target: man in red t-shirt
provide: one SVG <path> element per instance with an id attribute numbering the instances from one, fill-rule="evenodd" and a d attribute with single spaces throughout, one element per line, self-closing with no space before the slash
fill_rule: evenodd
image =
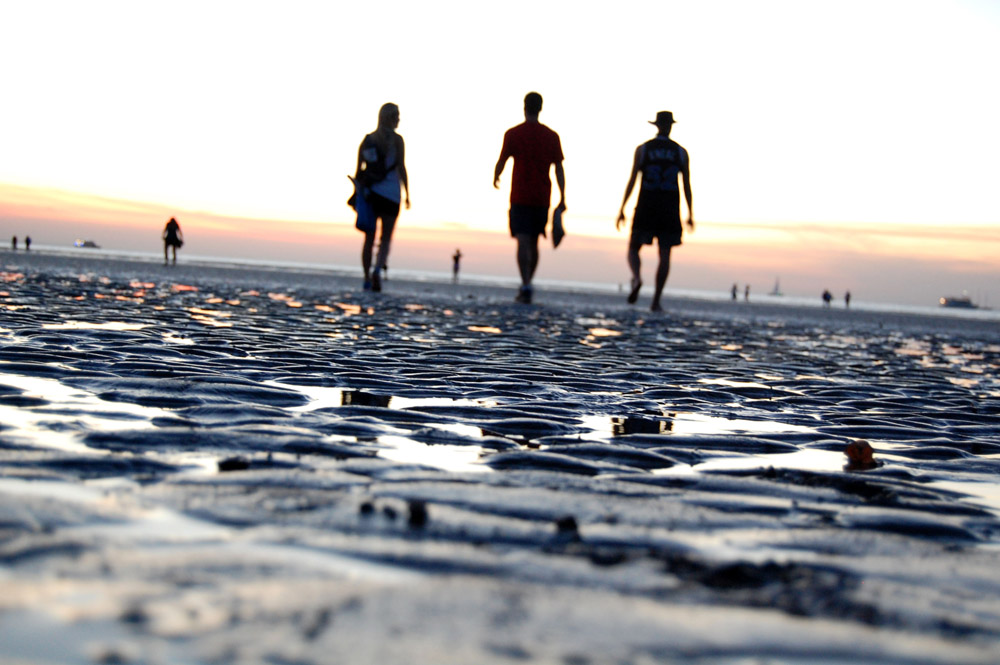
<path id="1" fill-rule="evenodd" d="M 532 296 L 532 279 L 538 264 L 538 236 L 545 235 L 551 194 L 550 166 L 555 165 L 556 181 L 560 191 L 560 201 L 557 207 L 560 213 L 565 210 L 565 179 L 562 165 L 563 155 L 558 134 L 537 120 L 542 107 L 542 96 L 532 91 L 524 99 L 525 122 L 510 129 L 505 133 L 501 153 L 495 168 L 494 187 L 499 189 L 499 179 L 509 158 L 514 158 L 509 217 L 511 236 L 518 240 L 517 259 L 522 283 L 515 301 L 530 304 Z"/>

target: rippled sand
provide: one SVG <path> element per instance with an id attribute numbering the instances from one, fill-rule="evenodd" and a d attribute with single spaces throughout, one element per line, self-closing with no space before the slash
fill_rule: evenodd
<path id="1" fill-rule="evenodd" d="M 0 286 L 0 659 L 6 662 L 417 663 L 995 663 L 1000 652 L 1000 378 L 1000 335 L 994 322 L 671 300 L 662 316 L 625 305 L 623 298 L 542 291 L 527 308 L 502 289 L 389 280 L 382 295 L 361 293 L 354 277 L 204 266 L 168 268 L 137 262 L 1 253 Z M 852 469 L 843 449 L 856 438 L 871 442 L 876 465 Z"/>

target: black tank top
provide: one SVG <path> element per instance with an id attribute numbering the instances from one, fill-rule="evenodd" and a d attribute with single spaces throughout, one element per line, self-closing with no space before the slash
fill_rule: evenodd
<path id="1" fill-rule="evenodd" d="M 678 175 L 682 168 L 685 158 L 683 149 L 677 144 L 669 139 L 657 137 L 643 144 L 643 156 L 641 166 L 642 175 L 641 190 L 649 193 L 656 192 L 678 191 Z"/>

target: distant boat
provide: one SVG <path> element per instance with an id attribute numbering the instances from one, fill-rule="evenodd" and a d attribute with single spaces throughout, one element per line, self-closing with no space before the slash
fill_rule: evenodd
<path id="1" fill-rule="evenodd" d="M 979 306 L 972 302 L 971 298 L 966 295 L 961 296 L 941 297 L 939 301 L 941 307 L 969 309 L 978 309 Z"/>
<path id="2" fill-rule="evenodd" d="M 775 296 L 782 296 L 783 294 L 780 289 L 780 282 L 776 277 L 776 281 L 774 287 L 768 295 Z"/>
<path id="3" fill-rule="evenodd" d="M 91 240 L 83 240 L 77 239 L 74 243 L 74 247 L 87 248 L 100 248 L 98 244 Z"/>

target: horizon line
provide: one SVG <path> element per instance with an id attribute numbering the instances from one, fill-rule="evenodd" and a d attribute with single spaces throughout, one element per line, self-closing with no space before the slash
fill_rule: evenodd
<path id="1" fill-rule="evenodd" d="M 696 229 L 699 225 L 727 229 L 830 233 L 835 229 L 850 228 L 853 232 L 879 236 L 932 238 L 958 235 L 965 239 L 1000 242 L 1000 226 L 992 223 L 972 222 L 946 222 L 947 226 L 942 228 L 942 222 L 879 222 L 876 228 L 871 221 L 804 221 L 782 220 L 758 221 L 719 221 L 696 219 Z M 190 215 L 223 219 L 262 222 L 279 222 L 316 225 L 350 223 L 350 216 L 322 219 L 234 214 L 215 210 L 178 207 L 159 202 L 76 190 L 53 186 L 29 185 L 0 181 L 0 190 L 18 190 L 25 195 L 49 195 L 69 205 L 76 203 L 93 207 L 119 207 L 123 204 L 147 209 L 150 214 L 173 210 L 173 216 L 186 214 Z M 483 229 L 472 223 L 446 220 L 431 222 L 414 221 L 407 226 L 432 231 L 452 230 L 488 234 L 502 233 L 503 229 Z M 606 219 L 607 215 L 585 214 L 573 215 L 581 219 Z M 10 203 L 35 207 L 44 202 L 30 200 Z M 605 236 L 583 232 L 579 236 L 601 238 Z M 83 201 L 66 201 L 67 197 Z M 987 238 L 981 237 L 984 230 Z"/>

